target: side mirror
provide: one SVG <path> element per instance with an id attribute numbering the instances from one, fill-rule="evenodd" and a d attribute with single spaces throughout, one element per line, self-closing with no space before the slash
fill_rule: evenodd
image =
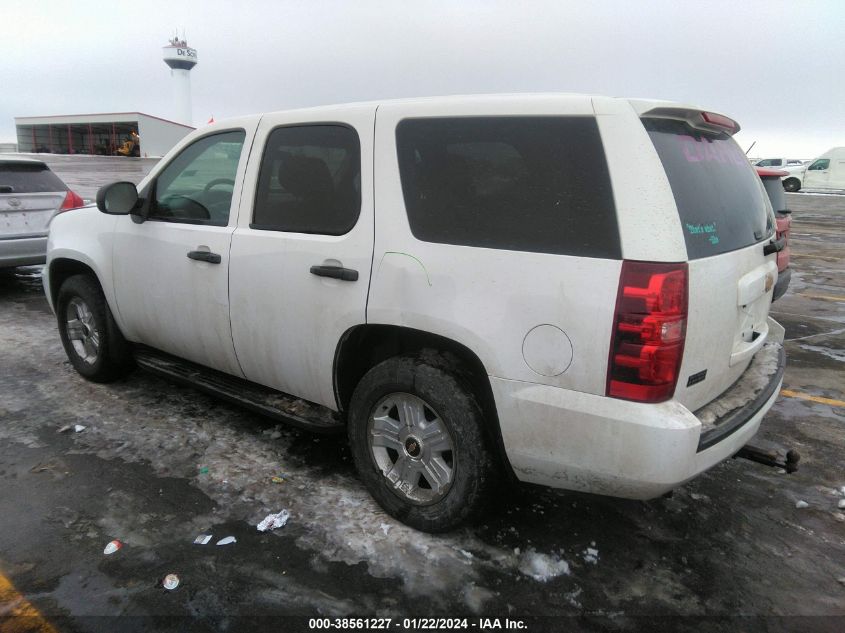
<path id="1" fill-rule="evenodd" d="M 138 201 L 139 197 L 136 187 L 132 182 L 115 182 L 104 186 L 99 189 L 96 198 L 97 207 L 102 213 L 117 215 L 127 215 L 133 211 Z"/>

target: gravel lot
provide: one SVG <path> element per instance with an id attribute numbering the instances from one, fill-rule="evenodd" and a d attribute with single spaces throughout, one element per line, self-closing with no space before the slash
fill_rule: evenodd
<path id="1" fill-rule="evenodd" d="M 484 524 L 440 537 L 417 533 L 383 514 L 356 479 L 345 441 L 290 430 L 195 392 L 138 372 L 121 382 L 103 386 L 84 381 L 68 364 L 34 267 L 0 278 L 0 572 L 59 630 L 250 630 L 266 625 L 279 630 L 307 630 L 307 616 L 470 617 L 470 628 L 481 617 L 528 618 L 529 630 L 845 630 L 845 510 L 836 507 L 845 497 L 845 379 L 845 290 L 843 232 L 845 196 L 787 195 L 794 216 L 792 249 L 794 273 L 790 292 L 773 306 L 773 316 L 786 327 L 788 364 L 783 395 L 764 421 L 760 436 L 800 450 L 802 468 L 793 476 L 743 460 L 729 460 L 665 499 L 635 502 L 522 486 L 502 489 L 497 510 Z M 117 158 L 46 157 L 52 168 L 83 196 L 92 197 L 100 184 L 117 179 L 140 180 L 155 161 Z M 261 534 L 253 526 L 268 513 L 286 508 L 292 513 L 286 528 Z M 167 573 L 178 573 L 182 585 L 170 593 L 156 584 Z M 126 544 L 117 554 L 103 556 L 104 545 L 116 537 Z M 215 535 L 209 546 L 192 544 L 200 533 Z M 68 423 L 86 426 L 83 432 L 56 433 Z M 234 545 L 214 546 L 217 538 L 235 535 Z M 284 625 L 263 616 L 299 616 Z M 0 632 L 5 610 L 0 597 Z"/>

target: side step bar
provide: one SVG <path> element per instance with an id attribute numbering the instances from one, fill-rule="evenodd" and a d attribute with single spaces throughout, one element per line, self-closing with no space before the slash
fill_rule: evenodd
<path id="1" fill-rule="evenodd" d="M 187 385 L 265 416 L 310 431 L 322 433 L 343 432 L 345 426 L 337 413 L 324 406 L 303 400 L 275 390 L 186 361 L 146 347 L 137 347 L 134 352 L 135 360 L 140 368 L 178 383 Z"/>

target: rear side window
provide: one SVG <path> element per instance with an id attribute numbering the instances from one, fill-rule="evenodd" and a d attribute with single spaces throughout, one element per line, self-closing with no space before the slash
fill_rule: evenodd
<path id="1" fill-rule="evenodd" d="M 761 185 L 760 179 L 742 151 L 731 137 L 724 133 L 705 133 L 692 128 L 682 121 L 659 119 L 643 119 L 644 124 L 661 160 L 672 189 L 679 213 L 689 258 L 696 259 L 720 254 L 748 246 L 769 237 L 774 230 L 772 217 L 766 204 L 766 195 Z"/>
<path id="2" fill-rule="evenodd" d="M 0 161 L 0 193 L 25 193 L 64 192 L 69 188 L 45 165 L 37 163 L 17 163 Z"/>
<path id="3" fill-rule="evenodd" d="M 359 139 L 354 129 L 340 125 L 307 125 L 277 128 L 269 135 L 260 170 L 251 229 L 335 235 L 346 234 L 357 222 L 361 205 L 361 168 Z"/>
<path id="4" fill-rule="evenodd" d="M 422 241 L 510 250 L 621 259 L 620 241 L 607 164 L 596 121 L 591 117 L 463 117 L 406 119 L 397 126 L 397 147 L 404 198 L 412 234 Z"/>

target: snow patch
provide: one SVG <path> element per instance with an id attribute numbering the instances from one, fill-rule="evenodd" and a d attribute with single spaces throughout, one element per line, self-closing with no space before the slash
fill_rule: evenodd
<path id="1" fill-rule="evenodd" d="M 570 571 L 569 564 L 556 556 L 552 556 L 536 552 L 532 547 L 521 556 L 518 568 L 520 572 L 540 582 L 545 582 L 562 575 L 569 575 Z"/>
<path id="2" fill-rule="evenodd" d="M 754 356 L 748 367 L 739 380 L 722 395 L 695 413 L 702 424 L 702 432 L 714 426 L 719 419 L 752 401 L 770 383 L 770 377 L 777 372 L 780 352 L 782 348 L 782 343 L 772 341 L 765 344 Z"/>

